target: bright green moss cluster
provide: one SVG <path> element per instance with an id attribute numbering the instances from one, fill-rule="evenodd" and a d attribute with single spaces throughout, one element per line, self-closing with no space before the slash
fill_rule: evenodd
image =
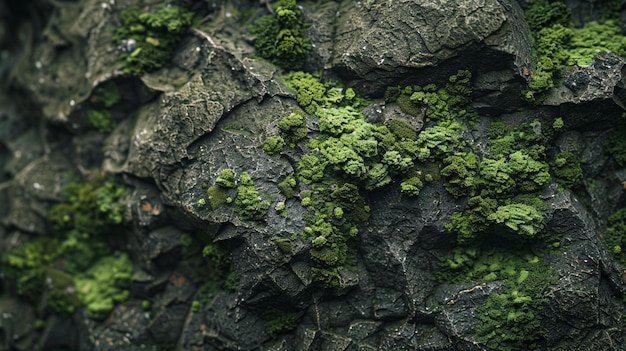
<path id="1" fill-rule="evenodd" d="M 365 104 L 365 100 L 356 96 L 355 92 L 350 88 L 344 90 L 335 83 L 330 81 L 322 83 L 319 76 L 301 71 L 289 72 L 287 85 L 296 92 L 296 100 L 302 109 L 308 114 L 317 114 L 318 110 L 332 107 L 345 106 L 360 107 Z"/>
<path id="2" fill-rule="evenodd" d="M 239 177 L 239 180 L 237 188 L 237 195 L 235 199 L 235 212 L 242 220 L 261 220 L 265 218 L 270 205 L 269 201 L 263 199 L 258 191 L 255 187 L 251 177 L 247 172 L 242 172 Z"/>
<path id="3" fill-rule="evenodd" d="M 299 111 L 293 111 L 286 114 L 278 123 L 279 131 L 279 135 L 269 136 L 263 143 L 263 148 L 265 152 L 271 155 L 277 154 L 283 147 L 288 146 L 292 148 L 296 146 L 297 142 L 305 138 L 308 132 L 308 129 L 306 125 L 306 117 Z"/>
<path id="4" fill-rule="evenodd" d="M 305 111 L 318 119 L 319 133 L 307 140 L 305 152 L 295 166 L 295 178 L 288 177 L 278 185 L 286 196 L 292 195 L 299 182 L 307 188 L 300 192 L 301 204 L 306 208 L 304 237 L 311 239 L 310 257 L 316 263 L 312 270 L 315 281 L 325 287 L 339 286 L 341 270 L 349 270 L 354 261 L 354 251 L 351 244 L 358 233 L 358 225 L 369 217 L 369 209 L 365 202 L 364 193 L 390 184 L 393 178 L 399 178 L 401 193 L 408 196 L 418 196 L 425 182 L 436 178 L 438 173 L 432 163 L 441 161 L 447 153 L 463 147 L 460 131 L 462 126 L 453 120 L 456 116 L 465 115 L 471 92 L 469 86 L 470 72 L 461 71 L 452 77 L 443 90 L 433 85 L 425 90 L 439 99 L 433 104 L 426 102 L 427 98 L 415 100 L 414 106 L 424 104 L 432 109 L 433 117 L 439 118 L 439 124 L 425 129 L 420 133 L 406 121 L 399 119 L 388 120 L 386 125 L 377 125 L 366 121 L 358 107 L 365 103 L 350 89 L 343 90 L 331 82 L 322 83 L 316 76 L 301 72 L 292 72 L 289 77 L 289 84 L 296 92 L 296 100 Z M 273 154 L 283 145 L 281 141 L 291 144 L 290 134 L 295 134 L 298 141 L 307 135 L 305 120 L 301 115 L 290 114 L 279 123 L 280 133 L 276 140 L 268 138 L 263 145 L 266 152 Z"/>
<path id="5" fill-rule="evenodd" d="M 471 102 L 471 89 L 470 85 L 471 73 L 465 70 L 459 70 L 456 74 L 449 77 L 449 81 L 442 87 L 432 84 L 424 86 L 391 87 L 386 93 L 386 101 L 391 102 L 397 102 L 403 112 L 415 116 L 419 115 L 420 111 L 425 110 L 427 119 L 434 120 L 453 121 L 472 113 L 466 108 Z"/>
<path id="6" fill-rule="evenodd" d="M 64 194 L 67 198 L 67 202 L 55 204 L 50 208 L 49 217 L 55 236 L 54 238 L 37 238 L 2 254 L 1 259 L 5 276 L 4 282 L 9 293 L 16 295 L 37 305 L 49 313 L 71 314 L 80 306 L 86 306 L 88 315 L 95 318 L 102 318 L 112 310 L 114 303 L 122 300 L 129 294 L 115 294 L 116 298 L 110 302 L 109 297 L 95 289 L 87 288 L 79 283 L 87 279 L 106 279 L 95 285 L 110 286 L 111 290 L 125 288 L 119 281 L 114 282 L 105 277 L 115 273 L 118 266 L 106 260 L 114 260 L 112 245 L 123 247 L 123 238 L 116 236 L 122 221 L 123 206 L 118 201 L 123 193 L 123 188 L 112 181 L 96 175 L 92 180 L 86 182 L 74 181 L 65 186 Z M 120 254 L 125 258 L 123 271 L 127 273 L 127 283 L 132 272 L 132 264 L 125 254 Z M 107 264 L 98 264 L 105 260 Z"/>
<path id="7" fill-rule="evenodd" d="M 558 85 L 565 68 L 574 64 L 586 65 L 591 63 L 592 58 L 598 53 L 607 51 L 622 55 L 626 54 L 626 38 L 622 34 L 617 21 L 613 19 L 606 19 L 600 22 L 588 22 L 581 28 L 573 28 L 570 9 L 563 3 L 558 1 L 534 0 L 526 11 L 525 16 L 529 27 L 534 50 L 535 58 L 527 58 L 529 74 L 531 78 L 527 88 L 523 93 L 523 98 L 529 101 L 540 101 L 548 90 Z M 615 10 L 612 15 L 618 14 Z"/>
<path id="8" fill-rule="evenodd" d="M 287 70 L 297 70 L 302 68 L 304 60 L 311 49 L 311 45 L 308 39 L 304 38 L 304 26 L 302 12 L 298 7 L 295 0 L 280 0 L 273 5 L 274 13 L 269 15 L 263 16 L 257 19 L 250 28 L 250 32 L 256 39 L 255 46 L 261 57 L 269 60 L 273 63 Z"/>
<path id="9" fill-rule="evenodd" d="M 296 178 L 294 174 L 292 173 L 291 173 L 282 181 L 277 185 L 278 188 L 281 192 L 286 198 L 290 198 L 294 196 L 294 191 L 297 184 Z"/>
<path id="10" fill-rule="evenodd" d="M 609 249 L 620 263 L 626 266 L 626 208 L 622 208 L 608 217 L 608 226 L 603 236 Z"/>
<path id="11" fill-rule="evenodd" d="M 127 254 L 123 253 L 116 256 L 110 256 L 101 258 L 85 272 L 77 275 L 75 278 L 78 295 L 81 301 L 86 307 L 86 311 L 88 316 L 95 319 L 102 319 L 106 318 L 114 307 L 116 303 L 126 300 L 129 296 L 128 288 L 133 270 L 133 266 L 131 261 Z"/>
<path id="12" fill-rule="evenodd" d="M 541 316 L 542 306 L 546 300 L 543 296 L 543 292 L 551 282 L 550 269 L 542 264 L 531 263 L 515 272 L 517 274 L 510 277 L 506 292 L 493 294 L 487 300 L 477 311 L 479 322 L 476 328 L 476 339 L 491 349 L 509 351 L 534 349 L 541 338 L 543 331 L 541 324 Z"/>
<path id="13" fill-rule="evenodd" d="M 549 167 L 545 159 L 545 148 L 544 144 L 549 128 L 541 130 L 539 122 L 523 123 L 514 130 L 510 130 L 499 121 L 494 121 L 487 133 L 491 137 L 489 141 L 490 153 L 482 158 L 471 151 L 462 151 L 444 158 L 444 166 L 440 173 L 446 178 L 445 188 L 455 197 L 469 197 L 466 209 L 451 216 L 451 221 L 447 228 L 457 234 L 457 243 L 467 245 L 478 239 L 478 235 L 491 227 L 500 225 L 515 233 L 530 239 L 543 229 L 543 221 L 540 208 L 541 201 L 536 201 L 536 194 L 550 179 Z"/>
<path id="14" fill-rule="evenodd" d="M 118 44 L 124 45 L 126 51 L 119 56 L 119 60 L 124 66 L 124 72 L 137 76 L 153 71 L 164 66 L 171 57 L 173 50 L 183 35 L 192 23 L 193 13 L 182 7 L 173 5 L 161 6 L 156 7 L 153 11 L 144 11 L 136 7 L 126 8 L 121 14 L 122 25 L 117 28 L 114 33 L 114 41 Z"/>
<path id="15" fill-rule="evenodd" d="M 221 206 L 232 202 L 232 199 L 229 194 L 229 189 L 235 187 L 235 175 L 233 171 L 229 169 L 221 169 L 215 181 L 215 185 L 210 186 L 207 190 L 207 194 L 208 200 L 211 210 L 214 210 Z M 203 207 L 206 202 L 203 197 L 198 204 L 200 208 Z"/>

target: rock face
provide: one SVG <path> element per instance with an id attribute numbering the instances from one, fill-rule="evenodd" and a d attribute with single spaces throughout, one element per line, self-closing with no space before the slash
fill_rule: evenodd
<path id="1" fill-rule="evenodd" d="M 451 216 L 466 204 L 449 194 L 440 180 L 428 182 L 417 198 L 409 198 L 390 186 L 370 192 L 366 199 L 372 211 L 369 220 L 361 225 L 356 247 L 356 269 L 341 272 L 340 287 L 324 290 L 312 281 L 308 251 L 311 241 L 295 240 L 305 228 L 304 208 L 298 199 L 287 198 L 276 186 L 294 171 L 295 155 L 270 156 L 261 148 L 264 138 L 277 132 L 277 121 L 287 112 L 298 108 L 293 92 L 284 84 L 284 72 L 265 61 L 250 57 L 254 50 L 242 28 L 266 9 L 253 1 L 184 2 L 206 20 L 187 32 L 166 68 L 138 77 L 125 76 L 116 58 L 122 49 L 112 43 L 112 28 L 119 24 L 120 10 L 135 3 L 149 8 L 160 1 L 82 1 L 56 3 L 44 17 L 44 30 L 32 19 L 2 23 L 4 29 L 30 28 L 31 36 L 20 38 L 20 47 L 9 45 L 6 33 L 0 32 L 1 55 L 8 58 L 0 67 L 0 77 L 11 76 L 0 95 L 0 248 L 8 250 L 36 237 L 50 236 L 48 206 L 63 199 L 64 174 L 99 168 L 122 179 L 126 186 L 124 222 L 134 268 L 129 299 L 118 304 L 106 320 L 90 320 L 82 309 L 61 317 L 38 310 L 36 305 L 12 298 L 0 299 L 0 350 L 143 350 L 490 350 L 474 338 L 479 306 L 504 289 L 503 282 L 440 283 L 433 280 L 441 259 L 453 249 L 453 235 L 446 228 Z M 431 1 L 342 1 L 301 3 L 314 47 L 304 66 L 344 82 L 372 99 L 381 97 L 388 86 L 444 82 L 459 69 L 471 70 L 476 112 L 510 119 L 563 118 L 568 129 L 555 146 L 587 157 L 585 177 L 596 186 L 573 192 L 550 182 L 543 191 L 546 228 L 561 233 L 561 250 L 547 259 L 556 276 L 546 292 L 542 318 L 545 331 L 536 350 L 618 350 L 626 344 L 623 271 L 600 239 L 609 214 L 626 203 L 626 196 L 616 178 L 626 173 L 604 154 L 602 140 L 625 107 L 624 57 L 599 55 L 590 67 L 573 67 L 542 106 L 527 106 L 518 98 L 527 81 L 520 73 L 531 51 L 521 6 L 513 0 Z M 249 173 L 258 192 L 272 204 L 263 221 L 242 220 L 231 206 L 199 206 L 222 169 Z M 199 269 L 188 257 L 189 246 L 182 243 L 190 232 L 204 242 L 225 246 L 239 285 L 205 294 L 200 288 L 211 267 Z M 118 126 L 107 136 L 86 127 L 85 112 L 94 106 L 95 87 L 114 80 L 123 96 L 111 113 Z M 383 121 L 385 113 L 403 113 L 378 100 L 365 108 L 367 119 Z M 464 134 L 469 139 L 484 140 L 485 128 L 479 125 Z M 284 201 L 288 216 L 282 217 L 273 208 Z M 309 118 L 308 130 L 316 131 L 320 128 Z M 253 8 L 257 14 L 241 14 L 243 8 Z M 23 317 L 14 323 L 8 320 L 19 313 Z M 523 106 L 524 116 L 511 115 Z M 51 5 L 33 3 L 38 10 Z M 7 11 L 18 11 L 14 1 Z"/>
<path id="2" fill-rule="evenodd" d="M 485 72 L 503 70 L 515 72 L 514 67 L 520 68 L 526 58 L 530 56 L 530 47 L 523 20 L 523 13 L 517 4 L 494 0 L 482 1 L 413 1 L 409 2 L 383 1 L 343 2 L 343 6 L 338 9 L 333 55 L 330 64 L 343 77 L 354 80 L 354 84 L 370 93 L 381 93 L 389 85 L 427 82 L 439 75 L 444 79 L 460 67 L 465 67 L 473 72 Z M 437 66 L 436 70 L 428 68 Z"/>

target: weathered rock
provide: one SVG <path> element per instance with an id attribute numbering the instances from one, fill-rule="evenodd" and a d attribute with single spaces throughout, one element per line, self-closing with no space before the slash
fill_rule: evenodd
<path id="1" fill-rule="evenodd" d="M 587 130 L 592 129 L 596 130 L 607 129 L 626 108 L 626 77 L 623 72 L 626 64 L 626 59 L 609 53 L 603 53 L 594 57 L 592 64 L 588 66 L 574 66 L 565 72 L 562 85 L 551 90 L 543 105 L 559 106 L 561 116 L 569 128 L 583 127 Z"/>
<path id="2" fill-rule="evenodd" d="M 332 62 L 333 69 L 346 79 L 352 80 L 354 85 L 367 94 L 380 94 L 390 85 L 442 81 L 461 67 L 479 74 L 491 71 L 509 71 L 507 81 L 513 80 L 521 66 L 530 55 L 530 48 L 522 12 L 517 3 L 505 1 L 442 1 L 438 2 L 426 1 L 400 2 L 394 1 L 376 0 L 353 3 L 344 1 L 339 11 Z"/>

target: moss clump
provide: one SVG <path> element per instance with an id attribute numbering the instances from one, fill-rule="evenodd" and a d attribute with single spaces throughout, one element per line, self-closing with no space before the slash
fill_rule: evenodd
<path id="1" fill-rule="evenodd" d="M 543 332 L 541 325 L 541 311 L 546 300 L 543 296 L 543 292 L 548 286 L 552 280 L 550 276 L 550 269 L 540 264 L 530 264 L 517 272 L 517 276 L 511 276 L 506 292 L 492 294 L 482 306 L 477 309 L 477 314 L 479 321 L 476 327 L 476 339 L 491 349 L 510 351 L 535 348 L 537 342 L 541 339 Z"/>
<path id="2" fill-rule="evenodd" d="M 217 292 L 227 290 L 235 290 L 239 284 L 239 277 L 233 266 L 227 250 L 221 244 L 211 242 L 205 235 L 185 234 L 181 238 L 183 261 L 192 268 L 192 272 L 191 277 L 194 283 L 199 286 L 201 302 L 209 302 L 211 297 Z"/>
<path id="3" fill-rule="evenodd" d="M 251 177 L 247 172 L 242 172 L 239 177 L 239 184 L 237 188 L 237 195 L 235 199 L 235 213 L 243 220 L 263 220 L 267 214 L 270 204 L 267 200 L 263 200 L 257 189 L 255 187 Z"/>
<path id="4" fill-rule="evenodd" d="M 235 186 L 235 175 L 233 171 L 229 169 L 222 169 L 219 173 L 218 177 L 216 178 L 215 183 L 220 186 L 226 188 L 234 188 Z"/>
<path id="5" fill-rule="evenodd" d="M 317 114 L 318 110 L 333 107 L 345 106 L 358 107 L 365 105 L 366 100 L 362 98 L 356 97 L 354 92 L 351 88 L 345 90 L 337 84 L 331 81 L 321 83 L 319 74 L 314 74 L 298 71 L 291 71 L 288 76 L 287 83 L 296 93 L 296 101 L 305 112 L 309 114 Z"/>
<path id="6" fill-rule="evenodd" d="M 54 231 L 57 236 L 61 238 L 60 243 L 65 259 L 64 265 L 66 270 L 72 273 L 83 271 L 92 265 L 98 257 L 111 253 L 110 243 L 115 243 L 116 239 L 123 240 L 110 234 L 119 231 L 123 218 L 124 207 L 119 201 L 123 193 L 123 188 L 111 180 L 106 179 L 97 175 L 93 180 L 86 182 L 75 181 L 68 184 L 64 187 L 64 193 L 69 202 L 56 204 L 51 207 L 48 215 Z"/>
<path id="7" fill-rule="evenodd" d="M 126 300 L 129 296 L 128 288 L 133 270 L 133 266 L 131 261 L 127 254 L 123 253 L 116 257 L 114 256 L 103 257 L 85 272 L 76 276 L 76 286 L 80 300 L 86 307 L 86 311 L 88 316 L 95 319 L 105 319 L 114 308 L 115 303 Z"/>
<path id="8" fill-rule="evenodd" d="M 306 118 L 301 112 L 297 111 L 292 111 L 287 114 L 278 122 L 278 126 L 280 130 L 280 134 L 283 138 L 288 146 L 292 148 L 296 146 L 296 143 L 306 137 L 308 130 L 306 123 Z"/>
<path id="9" fill-rule="evenodd" d="M 100 265 L 100 261 L 106 261 L 116 247 L 124 247 L 123 238 L 115 235 L 121 229 L 123 206 L 119 201 L 124 189 L 111 180 L 98 175 L 89 181 L 74 181 L 63 187 L 67 201 L 50 206 L 49 217 L 54 234 L 54 238 L 38 238 L 2 254 L 1 259 L 5 276 L 4 282 L 9 293 L 39 305 L 41 309 L 51 313 L 70 314 L 82 305 L 86 306 L 89 317 L 100 318 L 112 309 L 115 301 L 121 301 L 123 296 L 117 295 L 114 301 L 110 301 L 98 291 L 80 284 L 92 274 L 106 276 L 106 269 L 118 269 L 110 262 Z M 126 255 L 122 254 L 125 258 L 123 271 L 126 272 L 129 280 L 132 272 L 132 264 Z M 110 284 L 111 289 L 122 288 L 120 281 L 97 282 L 104 288 Z"/>
<path id="10" fill-rule="evenodd" d="M 120 92 L 117 86 L 113 81 L 109 80 L 95 88 L 93 95 L 92 102 L 101 105 L 105 108 L 110 108 L 117 104 L 121 98 Z"/>
<path id="11" fill-rule="evenodd" d="M 527 58 L 528 74 L 531 78 L 527 88 L 523 93 L 523 98 L 529 101 L 541 101 L 548 90 L 560 84 L 560 80 L 564 69 L 573 64 L 589 64 L 594 56 L 600 52 L 607 51 L 613 52 L 619 55 L 624 55 L 625 51 L 626 38 L 621 34 L 621 30 L 617 22 L 612 19 L 604 20 L 600 22 L 588 22 L 581 28 L 573 28 L 570 10 L 566 5 L 559 1 L 537 0 L 532 2 L 525 14 L 532 40 L 535 58 Z"/>
<path id="12" fill-rule="evenodd" d="M 607 244 L 608 248 L 614 256 L 621 264 L 626 266 L 626 208 L 622 208 L 608 217 L 608 227 L 604 233 L 603 237 Z"/>
<path id="13" fill-rule="evenodd" d="M 300 316 L 294 312 L 288 312 L 273 308 L 263 313 L 263 317 L 265 324 L 265 331 L 268 335 L 272 339 L 276 338 L 279 334 L 286 332 L 292 331 L 297 327 Z"/>
<path id="14" fill-rule="evenodd" d="M 478 172 L 478 156 L 472 152 L 457 152 L 445 158 L 444 163 L 445 167 L 441 169 L 441 174 L 446 178 L 445 187 L 448 192 L 457 198 L 469 196 L 475 194 L 480 182 L 480 178 Z"/>
<path id="15" fill-rule="evenodd" d="M 414 127 L 413 127 L 408 123 L 400 119 L 391 119 L 387 124 L 389 129 L 398 139 L 403 140 L 417 140 L 417 132 Z"/>
<path id="16" fill-rule="evenodd" d="M 302 68 L 304 60 L 311 49 L 311 45 L 308 39 L 304 38 L 304 26 L 302 12 L 298 7 L 295 0 L 279 0 L 273 7 L 275 12 L 269 15 L 263 16 L 257 19 L 250 28 L 250 33 L 256 37 L 255 48 L 259 52 L 260 56 L 287 70 L 297 70 Z"/>
<path id="17" fill-rule="evenodd" d="M 3 282 L 6 290 L 12 295 L 18 296 L 31 303 L 36 303 L 40 301 L 42 293 L 45 291 L 46 267 L 50 265 L 52 261 L 62 253 L 57 240 L 46 238 L 39 238 L 2 253 L 1 260 L 3 268 L 4 278 Z"/>
<path id="18" fill-rule="evenodd" d="M 106 134 L 111 132 L 115 127 L 116 123 L 112 120 L 110 112 L 106 110 L 100 110 L 89 109 L 85 113 L 88 125 L 96 130 L 101 133 Z"/>
<path id="19" fill-rule="evenodd" d="M 476 115 L 467 108 L 471 102 L 471 95 L 472 91 L 470 86 L 471 72 L 464 70 L 460 70 L 454 75 L 450 76 L 448 82 L 442 87 L 432 84 L 421 86 L 393 87 L 389 88 L 385 95 L 388 102 L 397 102 L 403 112 L 416 116 L 425 109 L 427 120 L 453 121 L 465 116 L 471 119 Z"/>
<path id="20" fill-rule="evenodd" d="M 280 152 L 286 145 L 286 143 L 282 136 L 278 135 L 276 136 L 270 136 L 264 140 L 262 147 L 265 152 L 270 155 L 274 155 Z"/>
<path id="21" fill-rule="evenodd" d="M 625 112 L 617 122 L 617 127 L 614 131 L 612 136 L 607 140 L 606 145 L 606 151 L 610 154 L 617 164 L 618 166 L 622 167 L 626 165 L 626 114 Z"/>
<path id="22" fill-rule="evenodd" d="M 551 164 L 551 170 L 557 182 L 567 188 L 575 189 L 582 185 L 583 176 L 583 172 L 581 167 L 582 161 L 575 157 L 572 153 L 567 152 L 563 152 L 558 154 L 555 160 Z"/>
<path id="23" fill-rule="evenodd" d="M 294 191 L 297 184 L 295 174 L 291 173 L 282 181 L 277 185 L 278 188 L 281 192 L 286 198 L 290 198 L 294 196 Z"/>
<path id="24" fill-rule="evenodd" d="M 175 47 L 192 22 L 193 13 L 183 7 L 172 5 L 156 7 L 153 12 L 143 11 L 137 7 L 130 7 L 121 12 L 122 25 L 117 28 L 114 33 L 114 43 L 125 46 L 125 51 L 119 56 L 119 60 L 124 66 L 124 72 L 137 76 L 153 71 L 164 66 L 170 58 Z"/>
<path id="25" fill-rule="evenodd" d="M 294 148 L 297 142 L 303 139 L 307 135 L 308 131 L 306 124 L 306 117 L 300 112 L 293 111 L 285 115 L 278 123 L 279 131 L 279 135 L 269 136 L 263 143 L 263 148 L 265 152 L 271 155 L 277 154 L 284 147 L 288 145 L 289 147 Z"/>
<path id="26" fill-rule="evenodd" d="M 212 211 L 223 205 L 231 203 L 232 199 L 229 194 L 229 189 L 235 187 L 235 175 L 233 171 L 229 169 L 221 169 L 215 181 L 215 185 L 210 186 L 207 190 L 208 202 Z M 203 198 L 199 200 L 198 205 L 200 205 L 200 201 L 206 203 Z M 197 207 L 200 208 L 204 206 L 204 205 Z"/>

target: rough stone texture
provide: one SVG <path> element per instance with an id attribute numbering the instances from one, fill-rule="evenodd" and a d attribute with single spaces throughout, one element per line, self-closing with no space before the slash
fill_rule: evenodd
<path id="1" fill-rule="evenodd" d="M 37 235 L 47 235 L 46 211 L 50 203 L 60 200 L 64 174 L 85 172 L 96 167 L 120 176 L 127 188 L 124 214 L 134 266 L 130 300 L 119 305 L 105 321 L 90 320 L 82 310 L 65 319 L 48 318 L 44 331 L 33 330 L 34 318 L 42 318 L 32 306 L 7 297 L 0 302 L 0 351 L 64 348 L 71 350 L 258 350 L 485 350 L 473 340 L 477 308 L 493 293 L 502 289 L 501 283 L 438 284 L 432 279 L 440 258 L 452 250 L 452 236 L 443 228 L 450 216 L 464 205 L 446 192 L 441 181 L 428 182 L 416 200 L 402 196 L 393 185 L 367 194 L 372 216 L 359 230 L 356 271 L 342 271 L 342 287 L 323 291 L 312 284 L 307 253 L 310 243 L 296 237 L 304 229 L 303 209 L 297 199 L 286 199 L 287 218 L 270 211 L 262 222 L 241 221 L 229 205 L 213 210 L 196 206 L 221 169 L 250 173 L 259 192 L 274 204 L 285 199 L 275 185 L 293 170 L 294 154 L 268 156 L 261 148 L 262 139 L 278 130 L 276 124 L 284 113 L 298 107 L 280 77 L 281 71 L 266 62 L 245 56 L 254 52 L 238 18 L 238 9 L 255 8 L 254 19 L 266 10 L 255 1 L 198 1 L 194 9 L 208 16 L 206 21 L 189 31 L 177 49 L 169 67 L 138 78 L 124 77 L 114 60 L 118 52 L 109 39 L 121 8 L 140 1 L 82 1 L 32 5 L 49 11 L 29 28 L 40 36 L 18 38 L 26 49 L 11 73 L 10 89 L 0 89 L 0 249 L 14 247 Z M 344 1 L 338 2 L 302 2 L 314 47 L 305 67 L 324 71 L 324 76 L 342 78 L 362 92 L 379 98 L 387 85 L 442 82 L 459 68 L 472 70 L 477 112 L 498 116 L 523 106 L 518 96 L 525 83 L 518 70 L 531 52 L 519 3 L 504 0 L 434 1 Z M 559 278 L 546 293 L 544 324 L 549 333 L 538 350 L 616 350 L 625 345 L 622 296 L 626 291 L 621 271 L 599 239 L 609 214 L 626 201 L 619 179 L 626 179 L 626 170 L 616 170 L 602 147 L 613 123 L 625 107 L 624 59 L 605 54 L 588 67 L 575 67 L 566 73 L 563 88 L 555 89 L 543 106 L 527 107 L 526 113 L 502 115 L 508 123 L 537 118 L 546 124 L 559 115 L 570 130 L 557 141 L 557 147 L 588 160 L 583 166 L 586 177 L 595 181 L 581 193 L 557 192 L 553 183 L 545 191 L 547 226 L 562 231 L 562 253 L 549 259 Z M 202 299 L 188 266 L 181 262 L 181 235 L 191 232 L 225 246 L 241 281 L 238 290 L 213 294 L 196 312 L 191 312 L 192 301 Z M 113 112 L 119 126 L 107 137 L 84 129 L 83 115 L 95 85 L 112 78 L 123 93 L 122 103 Z M 297 312 L 297 327 L 270 340 L 263 314 L 273 307 Z M 377 100 L 364 110 L 367 120 L 383 123 L 392 118 L 404 118 L 420 130 L 424 117 L 407 117 L 396 107 Z M 470 141 L 483 141 L 488 118 L 483 116 L 480 123 L 463 134 Z M 19 55 L 11 48 L 0 66 L 0 77 L 5 77 Z M 6 32 L 15 25 L 0 20 L 0 47 L 5 48 Z M 277 241 L 294 237 L 287 253 Z M 315 121 L 309 118 L 308 127 L 315 132 Z M 151 301 L 151 308 L 143 309 L 142 301 Z M 18 311 L 23 318 L 16 322 L 12 318 Z M 68 335 L 63 344 L 57 335 Z"/>
<path id="2" fill-rule="evenodd" d="M 570 127 L 585 127 L 585 129 L 606 129 L 617 114 L 626 109 L 626 74 L 624 74 L 626 63 L 625 59 L 613 54 L 605 53 L 596 56 L 590 66 L 574 66 L 566 71 L 563 78 L 563 84 L 559 87 L 551 90 L 548 97 L 543 104 L 551 106 L 559 106 L 560 112 L 564 117 L 564 121 Z M 613 103 L 598 103 L 607 100 Z"/>
<path id="3" fill-rule="evenodd" d="M 493 71 L 509 70 L 507 81 L 514 80 L 515 67 L 520 68 L 530 54 L 530 48 L 521 10 L 516 2 L 491 0 L 469 1 L 399 1 L 371 0 L 354 3 L 345 1 L 339 9 L 332 63 L 333 69 L 345 78 L 353 80 L 355 86 L 368 93 L 382 93 L 387 85 L 421 83 L 431 80 L 441 80 L 460 68 L 482 73 Z M 437 70 L 423 69 L 437 66 Z"/>

